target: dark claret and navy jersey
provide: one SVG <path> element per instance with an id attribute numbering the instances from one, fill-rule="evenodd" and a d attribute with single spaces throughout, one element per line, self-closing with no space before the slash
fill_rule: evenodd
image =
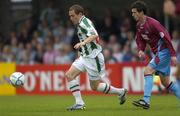
<path id="1" fill-rule="evenodd" d="M 80 20 L 78 25 L 77 26 L 77 33 L 79 40 L 80 41 L 82 42 L 90 36 L 93 35 L 98 35 L 98 34 L 93 24 L 89 19 L 84 16 L 82 16 Z M 102 50 L 101 46 L 98 44 L 99 38 L 97 38 L 97 39 L 81 47 L 80 50 L 81 56 L 85 57 L 94 58 L 99 54 Z"/>
<path id="2" fill-rule="evenodd" d="M 156 20 L 152 18 L 147 16 L 145 22 L 142 23 L 138 22 L 136 26 L 136 41 L 138 48 L 138 50 L 140 50 L 144 51 L 147 43 L 148 44 L 149 44 L 153 53 L 156 54 L 157 51 L 160 51 L 166 48 L 169 49 L 170 54 L 171 56 L 175 56 L 176 54 L 171 42 L 171 38 L 169 34 L 165 28 Z"/>

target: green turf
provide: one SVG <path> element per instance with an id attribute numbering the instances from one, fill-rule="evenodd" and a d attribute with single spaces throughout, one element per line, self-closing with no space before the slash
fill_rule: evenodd
<path id="1" fill-rule="evenodd" d="M 148 110 L 146 110 L 139 108 L 134 107 L 131 103 L 132 101 L 137 99 L 141 97 L 139 96 L 128 96 L 128 100 L 127 101 L 124 105 L 120 106 L 118 102 L 117 96 L 83 96 L 84 99 L 86 103 L 86 107 L 87 107 L 85 111 L 77 111 L 69 112 L 71 111 L 66 111 L 66 107 L 72 104 L 73 102 L 73 97 L 71 96 L 0 96 L 0 116 L 180 116 L 180 107 L 177 106 L 179 105 L 177 102 L 175 97 L 170 95 L 166 96 L 156 96 L 154 95 L 151 100 L 151 108 Z"/>

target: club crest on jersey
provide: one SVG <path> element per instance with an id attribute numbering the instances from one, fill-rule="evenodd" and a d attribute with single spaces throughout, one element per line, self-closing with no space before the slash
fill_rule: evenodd
<path id="1" fill-rule="evenodd" d="M 145 34 L 149 34 L 148 30 L 145 30 Z"/>
<path id="2" fill-rule="evenodd" d="M 141 34 L 142 38 L 145 40 L 150 40 L 146 34 Z"/>
<path id="3" fill-rule="evenodd" d="M 142 26 L 140 26 L 140 29 L 144 29 L 144 27 Z"/>

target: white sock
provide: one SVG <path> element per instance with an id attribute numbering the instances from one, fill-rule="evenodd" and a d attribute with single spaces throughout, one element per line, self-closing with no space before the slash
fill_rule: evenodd
<path id="1" fill-rule="evenodd" d="M 97 90 L 98 91 L 102 92 L 106 94 L 121 94 L 125 91 L 124 90 L 123 88 L 116 88 L 105 83 L 99 83 Z"/>
<path id="2" fill-rule="evenodd" d="M 78 104 L 84 104 L 84 101 L 83 101 L 81 96 L 80 87 L 77 80 L 75 79 L 69 82 L 68 83 L 69 88 L 73 95 L 75 99 L 77 105 Z"/>
<path id="3" fill-rule="evenodd" d="M 111 88 L 109 92 L 111 94 L 121 94 L 125 91 L 124 90 L 123 88 L 116 88 L 112 86 L 111 87 Z"/>

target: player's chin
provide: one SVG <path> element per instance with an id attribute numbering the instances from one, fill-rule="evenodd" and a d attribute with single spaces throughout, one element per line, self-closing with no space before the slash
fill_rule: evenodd
<path id="1" fill-rule="evenodd" d="M 76 25 L 79 23 L 75 21 L 74 20 L 73 24 Z"/>
<path id="2" fill-rule="evenodd" d="M 138 18 L 134 18 L 136 22 L 137 20 L 138 22 Z"/>
<path id="3" fill-rule="evenodd" d="M 138 21 L 138 18 L 137 17 L 133 17 L 135 21 Z"/>

